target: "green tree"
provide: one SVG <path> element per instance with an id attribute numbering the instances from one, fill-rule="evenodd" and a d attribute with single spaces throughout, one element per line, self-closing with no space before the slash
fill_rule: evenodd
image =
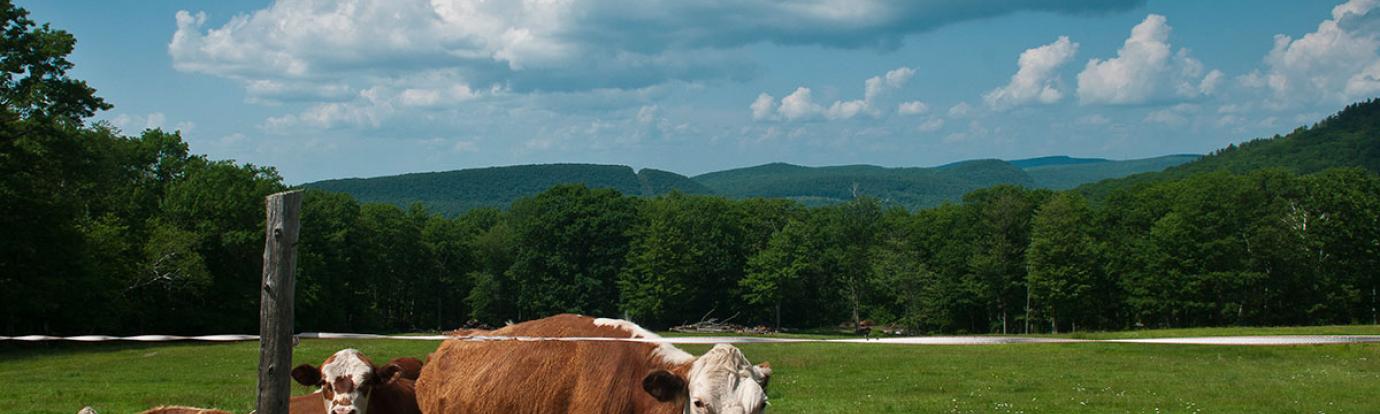
<path id="1" fill-rule="evenodd" d="M 640 203 L 641 218 L 633 229 L 627 264 L 619 276 L 618 284 L 621 297 L 621 308 L 627 316 L 651 326 L 664 326 L 669 323 L 682 322 L 716 310 L 732 311 L 736 305 L 736 290 L 746 262 L 746 253 L 741 250 L 742 227 L 739 209 L 722 197 L 688 196 L 673 191 L 668 195 Z"/>
<path id="2" fill-rule="evenodd" d="M 1019 187 L 1003 185 L 975 191 L 964 197 L 964 202 L 974 216 L 974 231 L 978 232 L 976 243 L 969 264 L 974 284 L 991 306 L 999 332 L 1007 333 L 1012 311 L 1023 309 L 1020 304 L 1026 302 L 1026 269 L 1025 250 L 1029 243 L 1030 224 L 1035 208 L 1047 193 L 1027 191 Z"/>
<path id="3" fill-rule="evenodd" d="M 361 207 L 353 198 L 346 194 L 309 190 L 304 194 L 298 250 L 296 281 L 296 323 L 299 330 L 330 331 L 354 331 L 360 328 L 355 325 L 365 311 L 356 305 L 367 300 L 363 287 L 364 281 L 357 256 L 362 253 L 359 244 Z"/>
<path id="4" fill-rule="evenodd" d="M 872 248 L 879 242 L 883 215 L 880 200 L 864 196 L 843 204 L 822 208 L 821 212 L 823 219 L 822 238 L 825 244 L 821 252 L 826 262 L 824 272 L 833 276 L 838 295 L 848 307 L 854 328 L 859 326 L 863 310 L 874 282 L 874 271 L 871 261 Z"/>
<path id="5" fill-rule="evenodd" d="M 90 188 L 83 185 L 99 175 L 82 140 L 81 121 L 99 110 L 110 108 L 86 83 L 68 76 L 73 64 L 67 59 L 76 41 L 69 33 L 34 23 L 26 11 L 7 0 L 0 0 L 0 26 L 4 26 L 0 41 L 0 201 L 0 226 L 6 234 L 0 242 L 0 283 L 7 287 L 0 294 L 0 312 L 5 332 L 48 332 L 68 328 L 93 329 L 106 320 L 101 309 L 76 305 L 111 299 L 87 295 L 101 292 L 98 276 L 87 272 L 77 259 L 83 259 L 87 240 L 81 227 L 108 220 L 86 215 L 81 205 Z M 70 292 L 66 297 L 54 300 L 42 292 Z"/>
<path id="6" fill-rule="evenodd" d="M 1344 306 L 1338 310 L 1347 316 L 1332 319 L 1337 323 L 1360 322 L 1377 323 L 1379 317 L 1377 293 L 1380 289 L 1380 177 L 1373 173 L 1357 168 L 1327 170 L 1303 178 L 1306 193 L 1298 206 L 1292 206 L 1289 223 L 1298 231 L 1304 234 L 1309 243 L 1304 246 L 1316 260 L 1317 268 L 1328 269 L 1321 274 L 1328 287 L 1319 305 L 1329 307 Z"/>
<path id="7" fill-rule="evenodd" d="M 1077 193 L 1065 192 L 1056 195 L 1042 205 L 1033 220 L 1030 243 L 1027 253 L 1028 269 L 1027 280 L 1033 309 L 1048 320 L 1052 331 L 1058 332 L 1061 319 L 1074 331 L 1082 321 L 1085 327 L 1093 323 L 1110 302 L 1117 301 L 1119 297 L 1105 294 L 1111 290 L 1111 283 L 1105 279 L 1105 272 L 1101 265 L 1096 242 L 1092 234 L 1092 213 L 1085 199 Z"/>
<path id="8" fill-rule="evenodd" d="M 743 298 L 750 304 L 761 306 L 771 306 L 775 330 L 781 330 L 781 311 L 783 302 L 801 293 L 802 282 L 808 273 L 815 272 L 817 248 L 814 244 L 815 237 L 805 223 L 793 219 L 770 238 L 766 248 L 754 255 L 748 260 L 746 276 L 739 282 L 743 290 Z"/>
<path id="9" fill-rule="evenodd" d="M 517 319 L 515 295 L 507 271 L 514 263 L 517 247 L 517 238 L 506 217 L 497 209 L 474 209 L 459 218 L 477 233 L 468 243 L 468 249 L 473 252 L 476 262 L 476 267 L 468 276 L 472 284 L 471 290 L 466 297 L 466 302 L 471 310 L 470 318 L 495 325 L 506 320 Z"/>
<path id="10" fill-rule="evenodd" d="M 518 247 L 512 267 L 506 272 L 516 296 L 517 318 L 532 319 L 563 312 L 597 315 L 611 315 L 616 311 L 618 298 L 617 277 L 626 260 L 631 226 L 637 221 L 637 208 L 632 199 L 624 197 L 616 191 L 605 189 L 592 190 L 581 185 L 559 185 L 536 196 L 515 201 L 510 212 Z"/>

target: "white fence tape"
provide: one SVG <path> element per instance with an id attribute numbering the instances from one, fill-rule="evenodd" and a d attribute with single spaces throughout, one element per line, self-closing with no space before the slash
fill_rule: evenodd
<path id="1" fill-rule="evenodd" d="M 683 344 L 713 344 L 726 343 L 741 344 L 764 343 L 843 343 L 929 345 L 999 345 L 1006 344 L 1117 343 L 1203 345 L 1266 346 L 1380 343 L 1380 335 L 1288 335 L 1118 339 L 1100 340 L 999 336 L 945 336 L 825 339 L 752 337 L 725 337 L 711 336 L 644 338 L 572 337 L 495 336 L 479 335 L 458 336 L 444 335 L 387 335 L 344 333 L 304 333 L 296 335 L 300 339 L 430 340 L 503 341 L 629 342 Z M 0 341 L 21 341 L 25 342 L 60 341 L 93 342 L 126 341 L 142 342 L 197 341 L 223 342 L 259 340 L 257 335 L 228 335 L 182 336 L 160 335 L 116 336 L 93 335 L 60 337 L 56 336 L 29 335 L 14 337 L 0 336 Z"/>

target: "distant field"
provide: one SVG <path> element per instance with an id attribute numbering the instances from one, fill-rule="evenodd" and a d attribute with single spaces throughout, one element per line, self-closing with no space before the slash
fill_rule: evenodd
<path id="1" fill-rule="evenodd" d="M 1243 412 L 1352 413 L 1375 412 L 1380 380 L 1380 344 L 1285 347 L 1237 347 L 1113 344 L 962 346 L 906 346 L 863 344 L 757 344 L 741 346 L 753 362 L 770 361 L 776 372 L 769 390 L 773 413 L 1046 412 Z M 129 413 L 160 404 L 180 404 L 221 408 L 244 414 L 253 408 L 257 343 L 225 344 L 60 344 L 45 346 L 0 346 L 0 413 L 73 413 L 88 404 L 102 413 Z M 294 352 L 296 360 L 317 363 L 339 348 L 355 347 L 379 360 L 400 356 L 423 357 L 437 346 L 434 341 L 366 340 L 305 340 Z M 1090 338 L 1303 334 L 1376 334 L 1380 326 L 1198 329 L 1079 335 Z M 684 346 L 693 353 L 704 352 L 704 346 Z M 310 390 L 294 386 L 299 394 Z"/>

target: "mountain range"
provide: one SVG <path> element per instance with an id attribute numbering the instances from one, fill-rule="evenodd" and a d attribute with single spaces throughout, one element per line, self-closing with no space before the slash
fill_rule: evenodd
<path id="1" fill-rule="evenodd" d="M 894 168 L 871 165 L 854 165 L 814 167 L 777 163 L 720 171 L 689 177 L 672 172 L 647 168 L 636 170 L 628 166 L 587 164 L 546 164 L 494 167 L 364 178 L 337 179 L 306 183 L 304 187 L 350 194 L 362 202 L 381 202 L 405 206 L 417 202 L 434 211 L 449 215 L 480 207 L 506 208 L 512 201 L 538 193 L 558 184 L 578 183 L 595 188 L 612 188 L 625 194 L 653 196 L 675 191 L 690 194 L 713 194 L 736 198 L 764 197 L 793 199 L 811 206 L 831 204 L 851 199 L 855 193 L 870 195 L 914 209 L 931 207 L 947 201 L 956 201 L 969 191 L 994 185 L 1007 184 L 1062 190 L 1098 180 L 1154 171 L 1196 160 L 1198 155 L 1172 155 L 1145 159 L 1117 160 L 1056 156 L 1007 161 L 992 159 L 963 161 L 936 167 L 906 167 Z"/>
<path id="2" fill-rule="evenodd" d="M 712 172 L 692 177 L 650 168 L 638 170 L 620 165 L 566 164 L 525 165 L 307 182 L 304 187 L 351 194 L 362 202 L 381 202 L 402 205 L 420 203 L 437 212 L 452 215 L 477 207 L 505 208 L 512 202 L 562 183 L 580 183 L 590 187 L 614 189 L 628 195 L 653 196 L 675 191 L 691 194 L 713 194 L 736 198 L 764 197 L 793 199 L 811 206 L 841 202 L 859 195 L 869 195 L 916 210 L 959 200 L 966 192 L 1001 184 L 1056 190 L 1075 189 L 1097 200 L 1117 190 L 1219 169 L 1237 173 L 1264 168 L 1279 168 L 1305 174 L 1333 167 L 1358 167 L 1380 173 L 1380 99 L 1353 104 L 1311 126 L 1300 127 L 1291 133 L 1231 145 L 1204 156 L 1185 154 L 1126 160 L 1056 156 L 1011 160 L 986 159 L 965 161 L 934 167 L 885 167 L 872 165 L 810 166 L 776 163 Z"/>

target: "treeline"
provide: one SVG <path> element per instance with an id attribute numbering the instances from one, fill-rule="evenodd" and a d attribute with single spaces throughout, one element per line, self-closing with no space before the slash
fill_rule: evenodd
<path id="1" fill-rule="evenodd" d="M 262 268 L 264 196 L 284 188 L 274 169 L 214 160 L 190 154 L 179 134 L 153 130 L 128 138 L 105 126 L 85 128 L 25 121 L 4 123 L 5 132 L 20 131 L 19 137 L 9 136 L 3 146 L 5 178 L 0 186 L 5 198 L 0 216 L 5 230 L 0 237 L 0 310 L 6 335 L 37 333 L 143 332 L 254 332 L 258 306 L 257 282 Z"/>
<path id="2" fill-rule="evenodd" d="M 832 326 L 862 318 L 919 332 L 1033 332 L 1150 327 L 1305 324 L 1374 322 L 1380 257 L 1380 177 L 1360 169 L 1333 169 L 1305 176 L 1270 169 L 1243 175 L 1212 173 L 1125 191 L 1095 206 L 1075 192 L 1054 192 L 1001 185 L 967 194 L 962 203 L 914 212 L 864 197 L 839 205 L 808 209 L 792 201 L 761 199 L 736 201 L 718 197 L 675 194 L 649 199 L 575 186 L 560 186 L 514 204 L 510 211 L 476 210 L 453 219 L 384 205 L 360 205 L 342 194 L 309 193 L 303 218 L 300 321 L 306 329 L 418 329 L 455 326 L 472 317 L 489 323 L 529 319 L 560 312 L 626 316 L 655 327 L 697 321 L 708 313 L 745 322 L 798 327 Z"/>

